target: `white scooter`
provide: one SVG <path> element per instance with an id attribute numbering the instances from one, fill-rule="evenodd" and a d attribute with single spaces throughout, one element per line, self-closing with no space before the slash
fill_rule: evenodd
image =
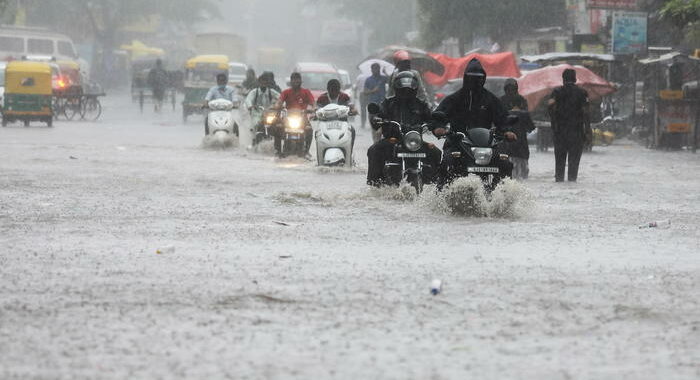
<path id="1" fill-rule="evenodd" d="M 210 136 L 222 141 L 230 141 L 233 136 L 238 136 L 239 132 L 237 123 L 233 115 L 234 103 L 225 99 L 216 99 L 208 102 L 209 113 L 208 111 L 205 127 L 205 135 Z"/>
<path id="2" fill-rule="evenodd" d="M 353 132 L 353 128 L 348 121 L 350 111 L 350 107 L 334 104 L 330 104 L 316 111 L 316 118 L 319 122 L 315 134 L 317 153 L 317 161 L 319 166 L 341 166 L 352 167 L 353 163 L 353 147 L 354 143 Z"/>

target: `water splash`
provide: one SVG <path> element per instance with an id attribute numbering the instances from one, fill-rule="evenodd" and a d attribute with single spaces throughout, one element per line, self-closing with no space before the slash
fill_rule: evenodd
<path id="1" fill-rule="evenodd" d="M 201 147 L 204 149 L 218 150 L 219 149 L 226 149 L 234 146 L 238 146 L 238 139 L 236 136 L 225 133 L 215 133 L 217 134 L 206 135 L 202 140 Z"/>
<path id="2" fill-rule="evenodd" d="M 515 219 L 527 216 L 534 208 L 534 198 L 528 189 L 523 185 L 515 180 L 507 179 L 501 182 L 495 190 L 490 194 L 486 192 L 481 181 L 478 177 L 457 178 L 448 188 L 438 193 L 433 186 L 425 188 L 418 200 L 418 206 L 440 214 L 473 217 L 485 217 Z"/>

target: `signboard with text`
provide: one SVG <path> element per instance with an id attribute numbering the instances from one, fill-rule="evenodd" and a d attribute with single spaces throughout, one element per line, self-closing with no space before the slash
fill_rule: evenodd
<path id="1" fill-rule="evenodd" d="M 630 10 L 634 10 L 638 9 L 638 0 L 587 0 L 587 5 L 589 9 L 595 8 L 610 9 Z"/>
<path id="2" fill-rule="evenodd" d="M 612 54 L 641 54 L 647 51 L 647 13 L 641 12 L 615 11 L 613 15 L 612 40 Z"/>

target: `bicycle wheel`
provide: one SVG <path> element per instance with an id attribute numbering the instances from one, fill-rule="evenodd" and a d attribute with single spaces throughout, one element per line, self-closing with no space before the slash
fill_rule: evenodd
<path id="1" fill-rule="evenodd" d="M 63 113 L 67 120 L 73 120 L 77 114 L 80 114 L 80 110 L 81 106 L 79 99 L 67 99 L 63 105 Z"/>
<path id="2" fill-rule="evenodd" d="M 91 121 L 96 121 L 101 115 L 102 111 L 102 107 L 99 99 L 95 97 L 92 97 L 85 100 L 81 109 L 81 117 L 86 120 Z"/>
<path id="3" fill-rule="evenodd" d="M 59 117 L 64 115 L 65 105 L 65 100 L 61 98 L 57 97 L 56 96 L 53 100 L 52 107 L 53 114 L 55 119 L 58 119 Z"/>

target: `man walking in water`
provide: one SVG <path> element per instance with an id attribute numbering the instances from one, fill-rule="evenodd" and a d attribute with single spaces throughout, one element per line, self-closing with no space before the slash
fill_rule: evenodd
<path id="1" fill-rule="evenodd" d="M 576 85 L 576 71 L 572 69 L 566 69 L 562 75 L 564 85 L 555 89 L 552 93 L 548 102 L 549 110 L 554 138 L 555 160 L 555 182 L 563 182 L 568 158 L 568 181 L 573 182 L 577 181 L 579 165 L 585 141 L 591 138 L 589 112 L 589 101 L 587 92 Z"/>

